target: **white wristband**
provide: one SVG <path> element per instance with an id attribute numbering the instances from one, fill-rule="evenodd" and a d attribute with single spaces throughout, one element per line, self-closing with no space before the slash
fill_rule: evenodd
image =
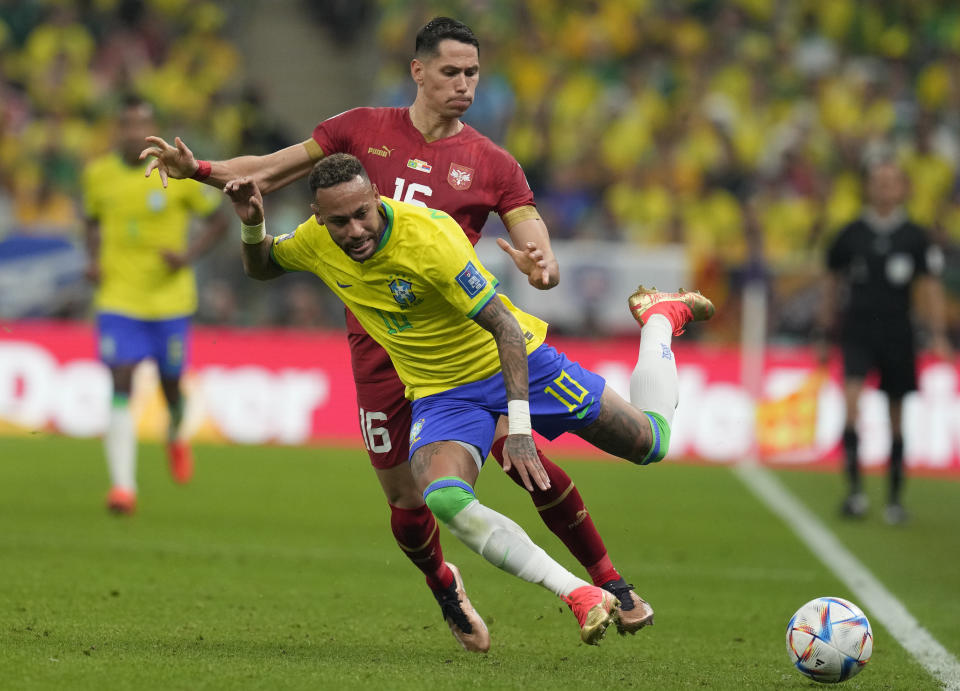
<path id="1" fill-rule="evenodd" d="M 508 400 L 508 434 L 519 434 L 530 435 L 532 432 L 528 400 Z"/>
<path id="2" fill-rule="evenodd" d="M 241 222 L 241 239 L 244 244 L 258 244 L 263 241 L 266 235 L 265 230 L 265 224 L 263 221 L 258 224 L 253 226 L 249 226 Z"/>

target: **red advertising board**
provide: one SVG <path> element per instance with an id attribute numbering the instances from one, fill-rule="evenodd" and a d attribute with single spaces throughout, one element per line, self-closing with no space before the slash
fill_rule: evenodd
<path id="1" fill-rule="evenodd" d="M 194 439 L 253 444 L 362 444 L 346 340 L 342 332 L 197 328 L 193 329 L 186 383 L 189 395 L 187 424 Z M 678 339 L 674 346 L 680 381 L 680 402 L 673 425 L 670 456 L 727 464 L 759 456 L 768 464 L 820 463 L 835 458 L 844 420 L 838 365 L 818 377 L 812 355 L 807 349 L 767 349 L 757 392 L 748 392 L 741 383 L 741 362 L 752 362 L 736 348 L 689 345 Z M 111 389 L 106 369 L 96 360 L 95 334 L 89 324 L 27 321 L 0 323 L 0 433 L 17 434 L 41 429 L 78 437 L 100 435 L 106 424 Z M 918 469 L 960 473 L 960 371 L 955 364 L 923 362 L 919 390 L 905 400 L 904 427 L 907 463 Z M 638 344 L 631 340 L 600 341 L 553 338 L 549 342 L 607 379 L 609 385 L 626 398 Z M 871 389 L 864 394 L 859 422 L 862 461 L 868 466 L 885 464 L 890 435 L 884 395 Z M 166 425 L 166 413 L 157 389 L 155 370 L 149 364 L 137 370 L 134 405 L 142 438 L 160 438 Z M 546 445 L 551 453 L 599 453 L 571 434 Z"/>

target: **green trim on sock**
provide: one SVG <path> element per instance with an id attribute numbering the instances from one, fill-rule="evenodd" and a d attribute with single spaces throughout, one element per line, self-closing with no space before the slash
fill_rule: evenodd
<path id="1" fill-rule="evenodd" d="M 666 419 L 660 414 L 650 411 L 643 411 L 650 421 L 654 438 L 650 450 L 647 455 L 639 464 L 646 465 L 661 461 L 668 454 L 671 433 L 670 426 Z"/>
<path id="2" fill-rule="evenodd" d="M 437 519 L 446 524 L 476 499 L 473 489 L 469 484 L 460 478 L 454 476 L 438 478 L 427 487 L 423 494 L 425 502 Z"/>
<path id="3" fill-rule="evenodd" d="M 116 393 L 116 392 L 112 394 L 111 405 L 113 407 L 127 407 L 129 404 L 130 395 L 123 393 Z"/>

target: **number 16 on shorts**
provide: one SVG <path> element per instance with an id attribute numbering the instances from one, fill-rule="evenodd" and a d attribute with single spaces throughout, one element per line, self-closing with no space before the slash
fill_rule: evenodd
<path id="1" fill-rule="evenodd" d="M 392 448 L 388 429 L 380 424 L 387 421 L 387 416 L 384 412 L 374 411 L 366 411 L 360 407 L 359 413 L 361 433 L 367 450 L 376 453 L 388 453 Z"/>

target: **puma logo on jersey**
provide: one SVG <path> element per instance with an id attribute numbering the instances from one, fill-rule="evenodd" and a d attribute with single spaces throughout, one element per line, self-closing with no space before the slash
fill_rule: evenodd
<path id="1" fill-rule="evenodd" d="M 392 152 L 397 149 L 393 148 L 390 148 L 385 145 L 380 146 L 382 147 L 369 147 L 367 153 L 371 154 L 385 158 L 388 158 Z"/>

